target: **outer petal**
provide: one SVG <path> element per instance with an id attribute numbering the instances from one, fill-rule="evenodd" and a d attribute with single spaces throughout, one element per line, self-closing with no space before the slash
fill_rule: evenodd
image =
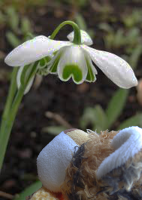
<path id="1" fill-rule="evenodd" d="M 126 61 L 119 57 L 114 54 L 108 52 L 96 50 L 92 48 L 85 46 L 87 45 L 82 45 L 82 46 L 90 55 L 95 64 L 105 73 L 108 78 L 109 78 L 116 84 L 120 87 L 127 89 L 137 85 L 138 83 L 137 79 L 136 78 L 132 69 Z"/>
<path id="2" fill-rule="evenodd" d="M 83 30 L 81 30 L 81 43 L 84 44 L 88 45 L 89 46 L 93 44 L 93 42 L 91 38 L 88 34 L 88 33 Z M 74 36 L 74 31 L 70 33 L 67 37 L 71 42 L 73 42 Z"/>
<path id="3" fill-rule="evenodd" d="M 84 50 L 82 50 L 80 46 L 76 45 L 73 45 L 69 47 L 64 47 L 64 49 L 62 53 L 62 55 L 57 67 L 57 71 L 60 79 L 64 81 L 66 81 L 70 79 L 72 76 L 73 81 L 77 84 L 79 84 L 83 82 L 86 78 L 88 70 L 87 68 L 87 64 L 85 59 Z"/>
<path id="4" fill-rule="evenodd" d="M 33 39 L 25 42 L 19 46 L 15 48 L 12 52 L 9 53 L 5 59 L 5 63 L 11 66 L 21 66 L 29 64 L 34 62 L 38 60 L 51 54 L 59 49 L 64 46 L 70 45 L 72 43 L 65 41 L 58 41 L 52 40 L 47 37 L 43 36 L 38 36 Z"/>

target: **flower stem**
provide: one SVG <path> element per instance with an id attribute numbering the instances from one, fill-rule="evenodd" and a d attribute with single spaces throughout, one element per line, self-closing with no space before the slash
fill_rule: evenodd
<path id="1" fill-rule="evenodd" d="M 62 28 L 66 25 L 71 25 L 73 27 L 74 33 L 74 38 L 73 43 L 78 44 L 78 45 L 81 44 L 81 35 L 80 30 L 77 24 L 71 21 L 65 21 L 61 23 L 53 32 L 50 37 L 50 39 L 54 39 L 57 34 L 61 28 Z"/>
<path id="2" fill-rule="evenodd" d="M 5 125 L 3 130 L 2 128 L 3 133 L 2 131 L 1 133 L 0 138 L 0 153 L 1 151 L 0 160 L 0 168 L 1 170 L 2 166 L 6 150 L 8 142 L 10 135 L 10 134 L 13 124 L 17 110 L 17 107 L 19 107 L 20 102 L 23 96 L 24 90 L 23 86 L 18 92 L 18 93 L 16 97 L 17 101 L 16 102 L 17 104 L 14 109 L 11 109 L 9 113 L 9 116 L 6 117 L 6 120 L 4 124 Z M 11 112 L 15 111 L 14 112 L 14 113 Z"/>
<path id="3" fill-rule="evenodd" d="M 9 93 L 8 98 L 4 112 L 5 115 L 2 116 L 5 116 L 4 120 L 2 120 L 0 132 L 0 168 L 1 170 L 3 162 L 7 146 L 11 131 L 11 130 L 13 126 L 14 122 L 19 106 L 24 95 L 24 92 L 26 88 L 33 76 L 35 76 L 37 68 L 37 66 L 38 62 L 35 62 L 31 71 L 25 82 L 25 84 L 21 85 L 20 89 L 18 90 L 16 96 L 14 90 L 15 89 L 13 89 L 13 93 L 11 92 L 11 88 L 14 88 L 16 88 L 13 86 L 17 84 L 16 83 L 13 79 L 17 80 L 15 75 L 13 75 L 11 83 L 11 85 Z M 15 74 L 14 72 L 13 74 Z M 11 93 L 11 97 L 10 95 Z M 14 93 L 14 96 L 13 94 Z"/>
<path id="4" fill-rule="evenodd" d="M 10 108 L 14 97 L 15 96 L 16 88 L 16 78 L 18 70 L 18 68 L 14 68 L 13 73 L 12 71 L 11 82 L 10 87 L 6 103 L 4 111 L 1 119 L 0 134 L 0 141 L 1 141 L 5 140 L 3 139 L 4 137 L 4 132 L 6 125 L 6 121 L 8 120 L 6 120 L 9 113 Z"/>
<path id="5" fill-rule="evenodd" d="M 6 103 L 2 118 L 3 120 L 7 117 L 9 110 L 11 106 L 12 101 L 14 97 L 16 90 L 16 78 L 18 70 L 18 68 L 14 68 L 13 73 L 12 71 L 11 82 L 10 87 Z"/>

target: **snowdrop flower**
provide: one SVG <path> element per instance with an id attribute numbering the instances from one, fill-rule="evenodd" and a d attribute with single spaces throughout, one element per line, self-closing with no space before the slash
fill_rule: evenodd
<path id="1" fill-rule="evenodd" d="M 70 33 L 67 37 L 68 37 L 69 41 L 61 41 L 53 40 L 48 37 L 42 36 L 38 36 L 33 39 L 26 42 L 16 48 L 10 53 L 9 53 L 5 59 L 6 63 L 11 66 L 22 66 L 30 64 L 47 57 L 48 56 L 52 57 L 51 61 L 45 64 L 47 72 L 48 73 L 58 74 L 59 78 L 64 81 L 68 81 L 71 77 L 76 84 L 80 84 L 84 82 L 84 81 L 93 82 L 96 80 L 96 76 L 97 72 L 96 68 L 93 63 L 100 68 L 107 77 L 120 87 L 125 88 L 129 88 L 137 85 L 137 80 L 132 69 L 126 61 L 119 57 L 114 54 L 104 51 L 97 50 L 88 46 L 93 44 L 92 40 L 86 32 L 82 30 L 81 33 L 81 44 L 75 44 L 72 42 L 74 38 L 74 32 Z"/>

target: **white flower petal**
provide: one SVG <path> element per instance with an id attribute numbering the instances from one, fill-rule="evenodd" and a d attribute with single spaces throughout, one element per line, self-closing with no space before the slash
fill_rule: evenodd
<path id="1" fill-rule="evenodd" d="M 5 59 L 5 63 L 9 65 L 10 66 L 21 66 L 29 64 L 34 62 L 38 60 L 51 54 L 59 49 L 64 46 L 70 45 L 71 43 L 66 41 L 62 41 L 52 40 L 47 37 L 43 36 L 38 36 L 33 39 L 25 42 L 19 46 L 15 48 L 12 52 L 9 53 Z"/>
<path id="2" fill-rule="evenodd" d="M 76 45 L 73 45 L 69 47 L 62 47 L 64 48 L 62 54 L 62 55 L 58 64 L 57 69 L 58 74 L 60 79 L 64 81 L 66 81 L 70 79 L 72 76 L 73 81 L 77 84 L 79 84 L 83 82 L 86 78 L 88 70 L 87 68 L 87 64 L 85 58 L 84 51 L 80 46 Z"/>
<path id="3" fill-rule="evenodd" d="M 105 73 L 107 77 L 120 87 L 127 89 L 137 85 L 138 83 L 138 82 L 132 69 L 126 61 L 114 54 L 108 52 L 96 50 L 92 48 L 85 46 L 87 45 L 82 45 L 82 46 L 90 55 L 95 64 Z"/>
<path id="4" fill-rule="evenodd" d="M 91 38 L 88 34 L 88 33 L 83 30 L 81 30 L 81 43 L 84 44 L 85 44 L 89 46 L 93 44 L 93 42 Z M 67 38 L 72 42 L 73 42 L 74 36 L 74 31 L 72 32 L 69 34 L 68 34 Z"/>

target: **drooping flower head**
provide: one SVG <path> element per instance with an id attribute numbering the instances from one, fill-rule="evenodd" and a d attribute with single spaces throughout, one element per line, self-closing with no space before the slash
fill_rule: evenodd
<path id="1" fill-rule="evenodd" d="M 76 84 L 80 84 L 84 82 L 84 81 L 93 82 L 96 80 L 97 71 L 95 66 L 99 67 L 106 75 L 110 79 L 116 84 L 120 87 L 128 89 L 129 88 L 137 85 L 137 80 L 131 67 L 126 61 L 119 57 L 114 54 L 104 51 L 97 50 L 93 48 L 89 47 L 93 42 L 89 35 L 85 31 L 81 30 L 81 40 L 79 45 L 74 43 L 75 32 L 70 33 L 67 37 L 68 37 L 69 41 L 61 41 L 50 39 L 50 37 L 38 36 L 31 40 L 27 41 L 13 50 L 5 59 L 6 63 L 11 66 L 23 66 L 34 63 L 34 62 L 38 61 L 38 65 L 37 70 L 40 71 L 46 71 L 46 73 L 50 73 L 57 74 L 59 78 L 63 81 L 68 81 L 71 77 Z M 19 75 L 17 79 L 21 77 L 22 70 L 20 70 Z"/>

